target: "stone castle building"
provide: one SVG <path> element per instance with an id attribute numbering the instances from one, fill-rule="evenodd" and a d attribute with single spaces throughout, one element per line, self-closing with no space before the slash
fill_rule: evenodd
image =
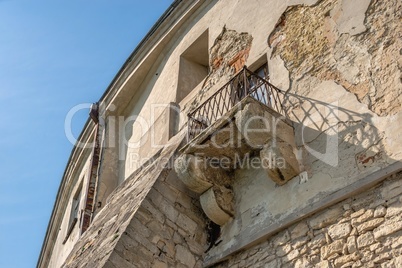
<path id="1" fill-rule="evenodd" d="M 37 267 L 284 267 L 402 267 L 402 107 L 401 71 L 402 67 L 402 2 L 398 0 L 265 0 L 192 0 L 186 1 L 176 0 L 157 22 L 124 64 L 99 101 L 91 107 L 90 116 L 72 152 L 63 176 L 38 262 Z"/>

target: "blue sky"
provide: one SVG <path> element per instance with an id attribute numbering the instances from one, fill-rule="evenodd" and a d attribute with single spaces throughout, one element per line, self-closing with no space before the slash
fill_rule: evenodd
<path id="1" fill-rule="evenodd" d="M 136 1 L 123 0 L 115 1 L 93 0 L 79 1 L 75 0 L 65 1 L 0 0 L 0 168 L 0 267 L 35 267 L 60 181 L 72 148 L 64 133 L 64 120 L 69 109 L 78 104 L 97 101 L 131 52 L 165 10 L 171 4 L 172 0 Z M 78 136 L 87 118 L 87 111 L 82 111 L 73 119 L 73 133 Z"/>

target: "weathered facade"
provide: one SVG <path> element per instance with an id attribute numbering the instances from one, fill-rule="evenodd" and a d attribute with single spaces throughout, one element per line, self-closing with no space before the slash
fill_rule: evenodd
<path id="1" fill-rule="evenodd" d="M 130 56 L 97 104 L 91 108 L 91 116 L 77 141 L 64 173 L 37 266 L 42 267 L 374 267 L 402 267 L 402 140 L 400 132 L 402 121 L 402 22 L 402 3 L 397 0 L 383 1 L 369 0 L 347 1 L 343 0 L 197 1 L 177 1 L 170 7 Z"/>

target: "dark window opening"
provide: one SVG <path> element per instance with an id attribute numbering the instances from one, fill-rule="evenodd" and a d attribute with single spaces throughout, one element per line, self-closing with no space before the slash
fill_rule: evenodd
<path id="1" fill-rule="evenodd" d="M 258 85 L 254 85 L 252 84 L 251 86 L 259 87 L 259 89 L 254 91 L 251 95 L 253 97 L 269 107 L 272 107 L 272 103 L 275 101 L 270 93 L 270 89 L 269 91 L 266 84 L 263 83 Z M 254 71 L 255 74 L 267 81 L 269 81 L 269 77 L 268 64 L 264 63 Z"/>
<path id="2" fill-rule="evenodd" d="M 255 73 L 261 77 L 262 78 L 268 81 L 269 80 L 269 76 L 268 65 L 269 64 L 265 63 L 256 70 Z"/>

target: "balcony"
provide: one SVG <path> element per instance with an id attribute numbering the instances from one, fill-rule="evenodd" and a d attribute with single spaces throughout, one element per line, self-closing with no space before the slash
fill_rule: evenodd
<path id="1" fill-rule="evenodd" d="M 217 120 L 226 114 L 231 109 L 245 98 L 250 97 L 254 99 L 268 107 L 273 111 L 279 114 L 283 114 L 283 109 L 281 104 L 285 93 L 261 77 L 251 71 L 244 66 L 243 69 L 221 88 L 197 108 L 195 110 L 188 114 L 188 142 L 211 125 Z"/>
<path id="2" fill-rule="evenodd" d="M 263 78 L 244 67 L 241 71 L 192 112 L 188 114 L 188 143 L 180 150 L 182 154 L 175 162 L 175 169 L 180 179 L 193 191 L 200 194 L 200 201 L 204 211 L 211 220 L 220 225 L 224 225 L 234 214 L 233 202 L 235 198 L 231 186 L 234 179 L 234 173 L 235 169 L 249 168 L 247 161 L 259 162 L 259 166 L 266 170 L 268 178 L 272 179 L 277 185 L 282 185 L 299 174 L 301 169 L 299 162 L 295 154 L 296 149 L 294 131 L 292 124 L 285 116 L 282 104 L 284 97 L 284 92 L 274 86 Z M 282 161 L 279 166 L 278 159 Z"/>

